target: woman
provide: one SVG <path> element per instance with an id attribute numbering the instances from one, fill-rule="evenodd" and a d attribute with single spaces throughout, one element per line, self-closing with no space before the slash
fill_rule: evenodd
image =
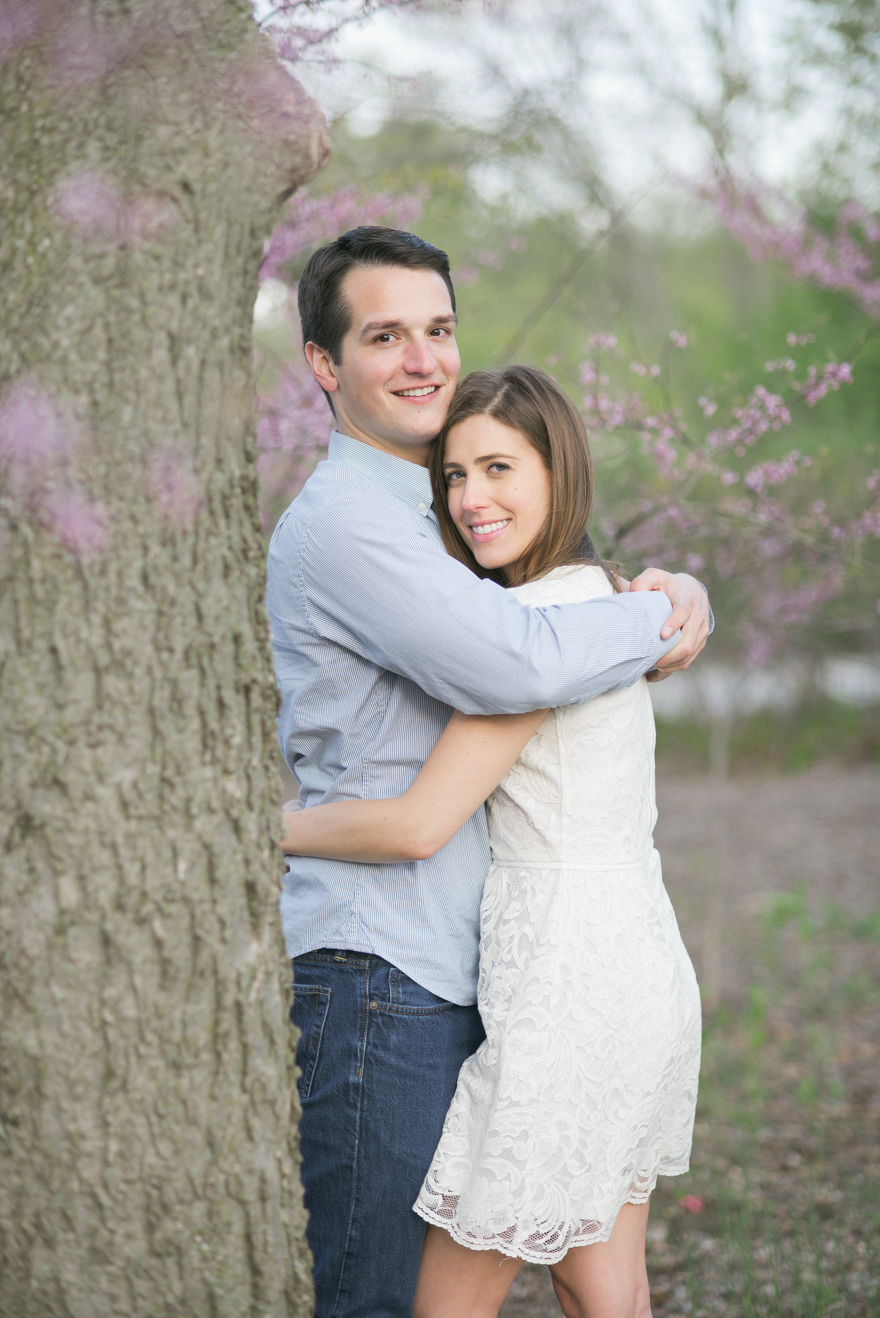
<path id="1" fill-rule="evenodd" d="M 429 1223 L 414 1310 L 416 1318 L 495 1316 L 523 1260 L 547 1263 L 567 1318 L 647 1318 L 650 1308 L 644 1250 L 649 1198 L 658 1174 L 680 1174 L 688 1167 L 699 1068 L 700 1006 L 695 977 L 666 894 L 651 836 L 654 823 L 653 718 L 645 680 L 581 706 L 509 716 L 469 717 L 456 713 L 411 788 L 397 800 L 339 802 L 289 815 L 285 851 L 369 862 L 423 858 L 443 846 L 487 797 L 493 858 L 481 908 L 481 958 L 478 999 L 487 1039 L 463 1067 L 438 1148 L 414 1208 Z M 544 606 L 580 600 L 626 588 L 598 558 L 585 531 L 592 495 L 592 474 L 584 424 L 567 398 L 544 372 L 512 366 L 501 372 L 475 372 L 461 384 L 432 456 L 435 506 L 448 550 L 478 573 L 506 583 L 526 605 Z"/>

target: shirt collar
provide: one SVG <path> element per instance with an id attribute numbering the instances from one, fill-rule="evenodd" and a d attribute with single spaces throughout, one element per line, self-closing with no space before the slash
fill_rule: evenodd
<path id="1" fill-rule="evenodd" d="M 431 510 L 432 494 L 430 475 L 426 468 L 397 457 L 334 430 L 329 439 L 328 460 L 342 462 L 355 468 L 422 515 L 427 517 Z"/>

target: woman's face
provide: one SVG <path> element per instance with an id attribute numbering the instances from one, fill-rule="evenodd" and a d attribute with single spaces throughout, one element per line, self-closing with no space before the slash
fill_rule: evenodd
<path id="1" fill-rule="evenodd" d="M 486 415 L 475 415 L 453 427 L 447 436 L 443 467 L 447 486 L 450 514 L 481 567 L 488 569 L 502 569 L 508 577 L 541 530 L 549 514 L 551 493 L 550 478 L 542 459 L 522 432 Z"/>

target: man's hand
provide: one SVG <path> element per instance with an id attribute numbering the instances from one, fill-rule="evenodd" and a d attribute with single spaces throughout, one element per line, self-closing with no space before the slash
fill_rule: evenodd
<path id="1" fill-rule="evenodd" d="M 667 640 L 680 627 L 682 635 L 679 643 L 661 659 L 647 675 L 649 682 L 662 680 L 673 672 L 686 669 L 704 648 L 710 630 L 710 612 L 707 594 L 699 582 L 689 574 L 672 574 L 658 568 L 648 568 L 629 585 L 631 590 L 659 590 L 666 594 L 673 606 L 673 611 L 661 630 L 661 639 Z"/>

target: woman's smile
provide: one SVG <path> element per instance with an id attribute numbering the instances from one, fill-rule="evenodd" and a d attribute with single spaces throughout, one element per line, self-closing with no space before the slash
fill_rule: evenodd
<path id="1" fill-rule="evenodd" d="M 479 523 L 470 523 L 468 527 L 473 537 L 481 542 L 485 542 L 489 539 L 496 539 L 510 524 L 512 519 L 508 518 L 503 520 Z"/>

